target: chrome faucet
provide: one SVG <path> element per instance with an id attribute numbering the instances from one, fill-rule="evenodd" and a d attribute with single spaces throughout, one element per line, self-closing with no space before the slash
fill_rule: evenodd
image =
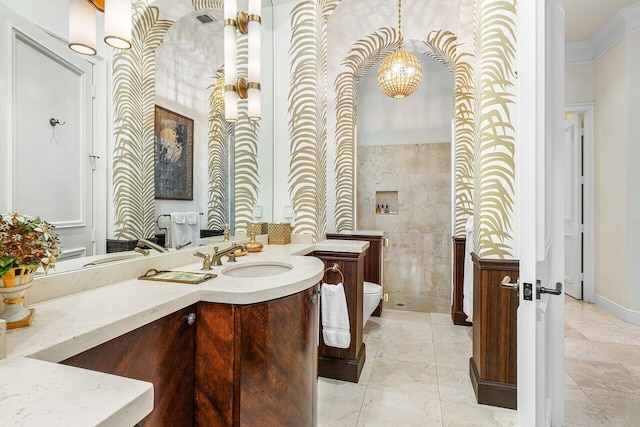
<path id="1" fill-rule="evenodd" d="M 155 250 L 159 252 L 169 252 L 168 249 L 162 247 L 146 239 L 139 239 L 137 245 L 139 247 L 146 246 Z"/>
<path id="2" fill-rule="evenodd" d="M 243 244 L 237 245 L 232 243 L 231 247 L 218 252 L 218 247 L 214 247 L 214 253 L 212 257 L 212 264 L 215 266 L 222 266 L 222 257 L 227 256 L 229 262 L 236 262 L 235 257 L 235 252 L 239 250 L 243 252 L 247 252 L 246 246 Z"/>

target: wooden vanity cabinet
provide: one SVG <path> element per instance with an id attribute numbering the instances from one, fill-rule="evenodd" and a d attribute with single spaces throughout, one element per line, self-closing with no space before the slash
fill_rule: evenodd
<path id="1" fill-rule="evenodd" d="M 370 245 L 365 254 L 364 263 L 364 281 L 374 283 L 383 286 L 383 258 L 384 236 L 357 234 L 357 230 L 351 234 L 331 233 L 327 233 L 326 238 L 329 239 L 348 240 L 369 241 Z M 381 316 L 383 307 L 382 299 L 372 314 L 374 316 Z"/>
<path id="2" fill-rule="evenodd" d="M 354 253 L 318 251 L 314 251 L 312 255 L 322 260 L 327 268 L 337 264 L 344 277 L 344 288 L 349 318 L 351 343 L 349 347 L 345 349 L 331 347 L 325 344 L 322 334 L 320 332 L 320 345 L 318 351 L 318 374 L 323 377 L 358 383 L 366 358 L 366 347 L 363 341 L 363 305 L 364 253 Z M 326 271 L 323 279 L 324 283 L 339 283 L 342 279 L 337 273 Z M 322 317 L 320 323 L 320 331 L 322 331 Z"/>
<path id="3" fill-rule="evenodd" d="M 312 426 L 316 424 L 317 414 L 317 333 L 318 323 L 317 285 L 298 294 L 262 303 L 247 305 L 230 305 L 214 303 L 200 303 L 198 307 L 199 324 L 197 329 L 196 348 L 195 426 Z"/>
<path id="4" fill-rule="evenodd" d="M 200 302 L 63 361 L 64 364 L 146 381 L 154 383 L 154 409 L 139 425 L 144 426 L 300 426 L 315 426 L 317 418 L 317 400 L 318 312 L 317 295 L 319 287 L 315 285 L 299 293 L 278 299 L 255 304 L 241 305 Z M 192 325 L 187 324 L 187 316 L 196 312 L 196 322 Z"/>
<path id="5" fill-rule="evenodd" d="M 63 361 L 63 364 L 136 379 L 154 383 L 154 410 L 138 424 L 142 426 L 189 426 L 193 425 L 196 324 L 190 325 L 187 319 L 189 314 L 196 312 L 196 305 L 178 311 Z"/>

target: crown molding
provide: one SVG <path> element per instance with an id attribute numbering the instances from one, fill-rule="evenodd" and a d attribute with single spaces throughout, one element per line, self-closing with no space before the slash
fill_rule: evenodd
<path id="1" fill-rule="evenodd" d="M 565 65 L 573 65 L 591 63 L 596 61 L 605 54 L 627 35 L 636 31 L 640 30 L 640 2 L 617 11 L 588 41 L 565 43 Z"/>
<path id="2" fill-rule="evenodd" d="M 590 41 L 583 41 L 579 42 L 570 42 L 565 44 L 565 65 L 574 65 L 592 63 L 594 56 L 594 51 Z"/>

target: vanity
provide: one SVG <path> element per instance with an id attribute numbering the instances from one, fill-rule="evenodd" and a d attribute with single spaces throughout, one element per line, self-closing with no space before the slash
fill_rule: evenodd
<path id="1" fill-rule="evenodd" d="M 187 426 L 276 425 L 313 426 L 317 424 L 317 386 L 319 351 L 319 285 L 326 273 L 325 263 L 313 255 L 329 254 L 349 260 L 359 260 L 358 277 L 362 279 L 362 259 L 369 245 L 366 241 L 328 240 L 313 244 L 264 245 L 263 251 L 238 257 L 235 263 L 226 261 L 211 270 L 217 277 L 197 285 L 135 279 L 151 268 L 199 272 L 203 262 L 188 249 L 93 266 L 88 268 L 36 278 L 27 305 L 37 309 L 33 326 L 12 330 L 7 335 L 8 357 L 0 361 L 0 386 L 3 410 L 0 414 L 0 425 L 17 424 L 28 426 L 56 425 L 147 426 Z M 213 253 L 215 244 L 222 251 L 231 243 L 216 243 L 198 248 L 200 252 Z M 353 330 L 362 333 L 361 312 L 353 313 Z M 352 346 L 356 356 L 365 349 L 360 336 Z M 338 261 L 348 276 L 348 263 Z M 340 357 L 359 360 L 346 353 Z"/>
<path id="2" fill-rule="evenodd" d="M 114 265 L 102 265 L 81 271 L 39 278 L 34 286 L 45 286 L 65 278 L 70 287 L 77 286 L 78 276 L 89 273 L 96 277 L 128 275 L 129 279 L 35 304 L 36 318 L 32 327 L 13 330 L 8 333 L 8 357 L 0 362 L 0 389 L 5 393 L 0 425 L 18 422 L 22 425 L 174 425 L 284 425 L 311 426 L 316 424 L 317 384 L 318 312 L 317 291 L 324 272 L 324 264 L 315 257 L 301 256 L 314 251 L 316 245 L 294 244 L 285 246 L 265 245 L 263 252 L 242 257 L 234 264 L 225 262 L 211 271 L 219 276 L 199 285 L 133 280 L 155 264 L 181 263 L 171 269 L 197 272 L 203 264 L 188 251 L 135 259 Z M 213 247 L 201 247 L 203 251 L 212 252 Z"/>

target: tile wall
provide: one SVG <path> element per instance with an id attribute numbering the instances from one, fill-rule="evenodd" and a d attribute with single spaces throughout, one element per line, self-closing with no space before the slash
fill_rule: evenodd
<path id="1" fill-rule="evenodd" d="M 426 144 L 392 145 L 368 147 L 358 146 L 357 195 L 357 229 L 379 229 L 385 231 L 390 243 L 389 247 L 385 248 L 384 273 L 385 292 L 390 294 L 388 306 L 424 311 L 445 311 L 449 309 L 451 276 L 451 143 L 430 143 Z M 398 191 L 398 214 L 376 214 L 376 191 Z"/>

